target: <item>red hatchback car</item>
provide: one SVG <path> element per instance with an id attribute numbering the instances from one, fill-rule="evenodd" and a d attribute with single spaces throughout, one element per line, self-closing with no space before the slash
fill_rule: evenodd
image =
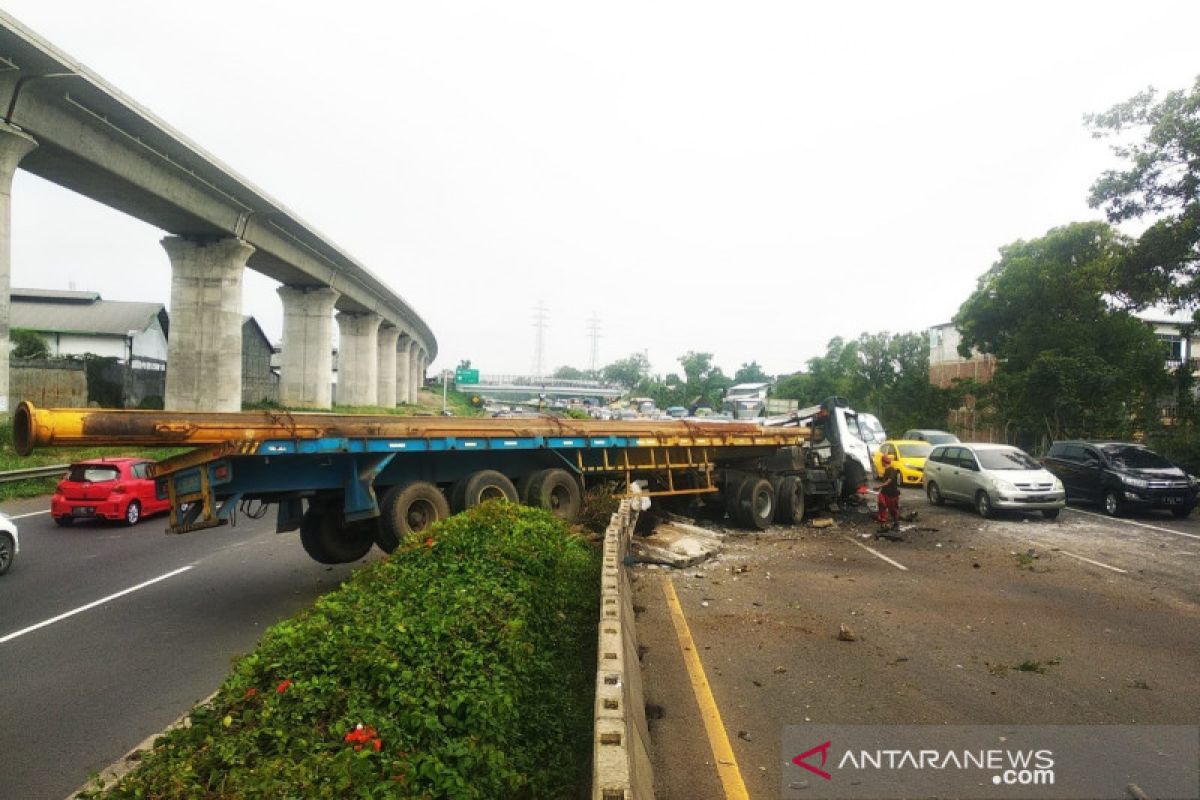
<path id="1" fill-rule="evenodd" d="M 72 464 L 64 480 L 60 481 L 52 498 L 50 514 L 57 524 L 66 526 L 81 518 L 102 518 L 122 521 L 128 525 L 135 525 L 143 516 L 166 511 L 169 503 L 156 497 L 155 482 L 148 477 L 147 469 L 153 462 L 145 459 L 129 458 L 112 458 L 84 461 Z"/>

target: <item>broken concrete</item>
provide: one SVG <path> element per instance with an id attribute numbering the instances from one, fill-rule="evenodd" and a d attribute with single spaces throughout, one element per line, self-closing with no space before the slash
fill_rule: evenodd
<path id="1" fill-rule="evenodd" d="M 678 523 L 658 525 L 650 536 L 636 537 L 631 541 L 631 553 L 638 561 L 654 564 L 662 564 L 678 568 L 690 567 L 709 558 L 722 549 L 721 537 L 697 526 Z"/>

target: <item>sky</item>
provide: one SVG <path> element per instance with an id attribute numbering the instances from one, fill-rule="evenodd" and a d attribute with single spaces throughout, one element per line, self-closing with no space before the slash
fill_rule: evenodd
<path id="1" fill-rule="evenodd" d="M 1200 2 L 825 3 L 785 2 L 379 2 L 88 0 L 5 0 L 3 8 L 289 208 L 386 282 L 430 324 L 440 349 L 430 374 L 467 360 L 486 374 L 529 374 L 537 361 L 535 307 L 545 308 L 543 367 L 592 367 L 591 318 L 599 319 L 598 366 L 645 351 L 655 373 L 681 372 L 677 358 L 688 351 L 710 352 L 727 375 L 754 360 L 772 375 L 798 371 L 835 336 L 917 331 L 948 321 L 1005 244 L 1078 220 L 1102 218 L 1085 200 L 1094 179 L 1120 162 L 1083 126 L 1083 114 L 1101 111 L 1145 88 L 1187 89 L 1200 73 Z M 169 302 L 170 275 L 161 231 L 20 171 L 13 186 L 13 287 L 96 290 L 106 299 Z M 273 280 L 247 271 L 243 307 L 278 342 L 283 318 Z"/>

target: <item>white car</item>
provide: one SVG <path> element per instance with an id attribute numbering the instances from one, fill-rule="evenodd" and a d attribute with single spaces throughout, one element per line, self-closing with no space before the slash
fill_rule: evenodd
<path id="1" fill-rule="evenodd" d="M 926 493 L 931 504 L 940 505 L 948 499 L 971 504 L 982 517 L 987 518 L 996 510 L 1040 511 L 1048 519 L 1055 519 L 1066 504 L 1066 494 L 1062 482 L 1023 451 L 1015 447 L 998 444 L 958 443 L 939 445 L 933 448 L 926 460 L 924 474 Z"/>
<path id="2" fill-rule="evenodd" d="M 0 576 L 9 570 L 19 551 L 19 539 L 17 527 L 13 521 L 6 515 L 0 512 Z"/>

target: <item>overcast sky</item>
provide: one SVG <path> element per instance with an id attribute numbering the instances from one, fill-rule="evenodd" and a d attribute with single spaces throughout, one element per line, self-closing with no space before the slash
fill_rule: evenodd
<path id="1" fill-rule="evenodd" d="M 797 371 L 835 335 L 920 330 L 949 320 L 1004 244 L 1073 221 L 1100 217 L 1085 204 L 1089 186 L 1102 169 L 1116 165 L 1103 142 L 1093 142 L 1080 120 L 1145 88 L 1184 89 L 1200 74 L 1200 2 L 879 3 L 527 2 L 225 2 L 4 0 L 4 9 L 162 118 L 305 219 L 391 285 L 432 326 L 441 352 L 430 373 L 467 359 L 487 373 L 528 373 L 535 363 L 534 305 L 548 309 L 544 365 L 590 367 L 589 316 L 600 319 L 599 365 L 645 350 L 656 372 L 680 371 L 677 358 L 688 350 L 708 351 L 728 374 L 755 359 L 771 374 Z M 96 289 L 108 300 L 169 301 L 169 265 L 157 230 L 22 172 L 13 189 L 13 287 Z M 247 272 L 244 305 L 278 341 L 282 315 L 272 280 Z"/>

